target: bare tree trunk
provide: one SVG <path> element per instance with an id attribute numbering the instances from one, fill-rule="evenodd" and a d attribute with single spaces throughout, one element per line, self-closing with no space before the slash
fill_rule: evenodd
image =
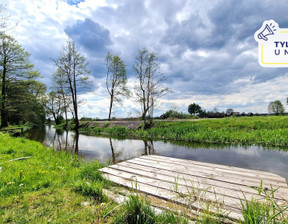
<path id="1" fill-rule="evenodd" d="M 74 95 L 73 99 L 74 103 L 72 104 L 74 104 L 75 120 L 75 128 L 77 131 L 79 127 L 78 110 L 77 93 L 76 76 L 76 62 L 74 57 L 73 66 L 73 79 L 74 91 Z M 74 51 L 74 47 L 73 45 L 73 49 Z"/>
<path id="2" fill-rule="evenodd" d="M 112 164 L 116 164 L 116 161 L 114 149 L 112 142 L 112 140 L 113 139 L 109 138 L 110 144 L 112 155 Z"/>
<path id="3" fill-rule="evenodd" d="M 111 120 L 111 116 L 113 104 L 114 94 L 112 89 L 112 91 L 110 97 L 110 102 L 109 113 L 108 120 L 110 121 Z"/>
<path id="4" fill-rule="evenodd" d="M 1 128 L 7 127 L 8 125 L 7 117 L 6 104 L 6 67 L 5 65 L 3 69 L 2 80 L 2 88 L 1 95 L 2 93 L 1 98 L 2 96 L 1 103 Z"/>
<path id="5" fill-rule="evenodd" d="M 76 129 L 75 140 L 75 154 L 77 154 L 78 156 L 79 152 L 79 133 L 78 129 Z"/>

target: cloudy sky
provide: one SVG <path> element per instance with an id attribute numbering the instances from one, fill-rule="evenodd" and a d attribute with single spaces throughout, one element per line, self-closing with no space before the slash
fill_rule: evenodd
<path id="1" fill-rule="evenodd" d="M 134 79 L 134 73 L 132 68 L 138 49 L 146 48 L 157 53 L 161 64 L 161 71 L 167 77 L 163 85 L 168 87 L 173 91 L 160 99 L 156 116 L 172 108 L 186 113 L 188 105 L 195 102 L 208 111 L 216 108 L 220 111 L 226 111 L 227 107 L 241 112 L 266 113 L 269 102 L 276 100 L 281 100 L 287 111 L 286 100 L 288 93 L 288 68 L 263 68 L 258 63 L 258 49 L 257 43 L 254 39 L 254 34 L 261 26 L 264 20 L 273 19 L 278 23 L 280 28 L 288 28 L 288 2 L 284 0 L 243 1 L 235 0 L 220 1 L 216 0 L 109 0 L 10 0 L 6 2 L 12 19 L 17 26 L 11 33 L 31 55 L 31 60 L 44 78 L 41 80 L 49 86 L 51 82 L 51 75 L 56 69 L 51 59 L 57 57 L 58 52 L 64 44 L 68 37 L 74 40 L 79 51 L 86 56 L 94 85 L 94 91 L 81 96 L 85 101 L 80 109 L 80 115 L 85 116 L 105 118 L 108 113 L 108 94 L 105 88 L 105 76 L 104 57 L 108 51 L 121 56 L 127 66 L 129 86 L 133 87 Z M 137 116 L 137 111 L 140 107 L 133 100 L 126 100 L 123 106 L 115 108 L 114 117 Z"/>

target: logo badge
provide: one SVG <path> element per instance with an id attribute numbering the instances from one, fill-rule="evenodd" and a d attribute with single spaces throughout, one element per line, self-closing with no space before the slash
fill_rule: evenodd
<path id="1" fill-rule="evenodd" d="M 254 37 L 258 44 L 258 61 L 261 66 L 266 67 L 288 67 L 288 28 L 280 29 L 277 23 L 273 20 L 265 20 L 261 28 L 255 32 Z"/>

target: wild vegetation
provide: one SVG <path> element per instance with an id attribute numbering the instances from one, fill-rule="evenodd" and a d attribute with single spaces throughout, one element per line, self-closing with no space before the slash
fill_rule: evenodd
<path id="1" fill-rule="evenodd" d="M 213 119 L 185 121 L 157 121 L 152 128 L 148 130 L 144 130 L 140 127 L 137 129 L 129 129 L 123 126 L 117 127 L 109 127 L 109 122 L 106 127 L 97 127 L 97 121 L 95 127 L 86 128 L 82 128 L 81 131 L 86 133 L 110 135 L 129 137 L 133 137 L 172 140 L 194 142 L 219 143 L 250 145 L 257 144 L 257 145 L 279 147 L 288 147 L 288 134 L 287 130 L 288 126 L 288 117 L 284 116 L 270 116 L 266 117 L 235 117 L 219 119 Z"/>

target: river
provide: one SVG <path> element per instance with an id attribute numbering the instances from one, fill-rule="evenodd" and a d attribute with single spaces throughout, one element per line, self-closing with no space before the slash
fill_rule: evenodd
<path id="1" fill-rule="evenodd" d="M 78 137 L 74 132 L 57 130 L 51 126 L 44 126 L 40 128 L 33 129 L 25 133 L 25 137 L 38 141 L 49 147 L 53 147 L 56 150 L 65 150 L 78 155 L 85 160 L 96 160 L 102 163 L 115 163 L 143 155 L 147 155 L 152 154 L 192 160 L 233 166 L 264 171 L 272 172 L 284 177 L 288 180 L 288 152 L 276 149 L 268 149 L 257 146 L 235 146 L 212 144 L 186 143 L 180 142 L 143 140 L 131 139 L 115 139 L 107 137 L 91 136 L 80 134 Z"/>

